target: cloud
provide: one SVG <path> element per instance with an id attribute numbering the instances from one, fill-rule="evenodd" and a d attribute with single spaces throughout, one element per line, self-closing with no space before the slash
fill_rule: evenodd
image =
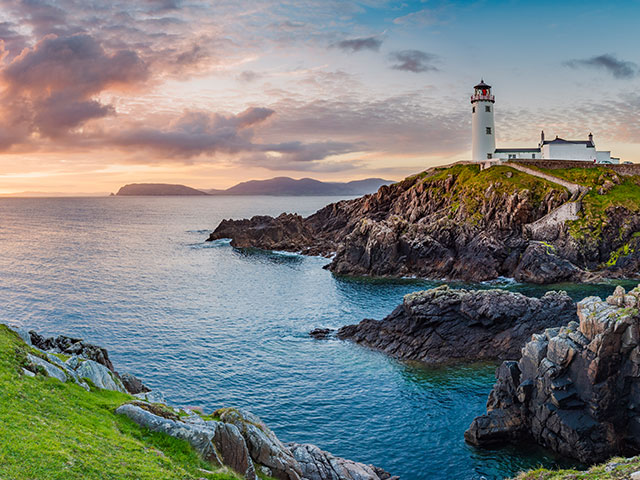
<path id="1" fill-rule="evenodd" d="M 104 139 L 105 145 L 127 148 L 133 147 L 152 151 L 163 160 L 177 160 L 188 163 L 194 163 L 197 157 L 202 157 L 199 161 L 209 160 L 219 153 L 235 155 L 235 161 L 244 164 L 263 167 L 272 170 L 312 170 L 335 171 L 348 168 L 347 164 L 332 163 L 328 166 L 324 165 L 324 160 L 329 157 L 359 150 L 360 146 L 348 142 L 326 141 L 305 143 L 300 141 L 292 141 L 272 143 L 257 143 L 253 141 L 255 127 L 264 122 L 275 114 L 274 110 L 262 107 L 252 107 L 236 115 L 190 111 L 186 112 L 166 128 L 157 128 L 124 126 L 119 132 Z"/>
<path id="2" fill-rule="evenodd" d="M 238 79 L 244 82 L 250 83 L 259 79 L 263 76 L 261 73 L 249 70 L 245 70 L 238 75 Z"/>
<path id="3" fill-rule="evenodd" d="M 391 68 L 397 70 L 408 71 L 416 73 L 431 71 L 438 71 L 439 69 L 432 63 L 438 59 L 436 55 L 418 50 L 403 50 L 391 53 L 390 58 L 394 63 Z"/>
<path id="4" fill-rule="evenodd" d="M 127 127 L 105 139 L 108 143 L 119 146 L 144 148 L 155 152 L 165 157 L 177 157 L 185 159 L 204 154 L 214 154 L 219 152 L 232 153 L 255 150 L 255 146 L 251 142 L 252 132 L 250 128 L 264 121 L 275 113 L 272 109 L 252 107 L 236 115 L 212 113 L 196 111 L 187 111 L 166 128 L 134 127 Z"/>
<path id="5" fill-rule="evenodd" d="M 364 50 L 379 51 L 380 47 L 383 42 L 380 38 L 373 36 L 369 37 L 363 37 L 343 40 L 332 45 L 332 46 L 348 52 L 358 52 Z"/>
<path id="6" fill-rule="evenodd" d="M 29 124 L 27 130 L 49 137 L 61 136 L 91 119 L 99 118 L 115 113 L 113 107 L 102 104 L 93 97 L 109 88 L 126 88 L 145 81 L 149 76 L 148 68 L 134 50 L 120 50 L 110 54 L 105 51 L 97 40 L 90 36 L 82 34 L 65 37 L 47 36 L 30 49 L 26 49 L 16 57 L 0 72 L 1 78 L 7 87 L 3 95 L 6 110 L 4 114 L 6 123 L 14 122 L 16 117 L 20 117 L 23 124 Z"/>
<path id="7" fill-rule="evenodd" d="M 620 79 L 627 79 L 635 77 L 640 74 L 640 69 L 636 63 L 619 59 L 614 54 L 603 54 L 586 59 L 575 59 L 564 62 L 564 65 L 574 69 L 581 68 L 589 68 L 603 70 L 610 74 L 614 77 Z"/>
<path id="8" fill-rule="evenodd" d="M 394 19 L 392 23 L 399 25 L 409 24 L 424 25 L 429 25 L 433 24 L 437 22 L 437 18 L 436 14 L 431 10 L 427 9 L 423 9 Z"/>

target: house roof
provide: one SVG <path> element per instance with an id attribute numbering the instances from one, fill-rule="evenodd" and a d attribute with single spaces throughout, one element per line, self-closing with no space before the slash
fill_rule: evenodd
<path id="1" fill-rule="evenodd" d="M 553 140 L 546 140 L 542 142 L 543 145 L 552 144 L 583 144 L 587 146 L 588 147 L 595 147 L 594 143 L 590 140 L 567 140 L 557 137 Z"/>
<path id="2" fill-rule="evenodd" d="M 540 148 L 500 148 L 502 149 L 497 149 L 496 148 L 495 153 L 517 153 L 536 152 L 541 152 Z"/>

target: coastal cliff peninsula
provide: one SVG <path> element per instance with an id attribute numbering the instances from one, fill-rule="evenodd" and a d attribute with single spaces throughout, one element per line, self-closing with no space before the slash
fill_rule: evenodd
<path id="1" fill-rule="evenodd" d="M 640 269 L 640 176 L 636 169 L 584 164 L 579 168 L 566 161 L 557 168 L 508 163 L 481 170 L 480 165 L 463 163 L 428 170 L 392 185 L 382 187 L 374 194 L 329 205 L 307 218 L 292 214 L 283 214 L 278 217 L 259 216 L 244 220 L 223 220 L 209 237 L 209 241 L 230 238 L 234 247 L 292 251 L 312 255 L 323 255 L 333 258 L 327 268 L 336 274 L 398 277 L 407 276 L 435 279 L 482 281 L 503 277 L 514 277 L 517 281 L 544 284 L 566 281 L 591 281 L 600 278 L 636 278 Z"/>

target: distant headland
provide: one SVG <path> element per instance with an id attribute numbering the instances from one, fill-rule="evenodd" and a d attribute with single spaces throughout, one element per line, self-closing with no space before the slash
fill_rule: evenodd
<path id="1" fill-rule="evenodd" d="M 150 183 L 129 184 L 120 188 L 116 195 L 121 196 L 168 196 L 172 195 L 187 196 L 222 195 L 277 195 L 298 196 L 363 195 L 377 191 L 383 185 L 388 185 L 394 182 L 380 178 L 371 178 L 346 182 L 324 182 L 310 178 L 294 179 L 287 177 L 278 177 L 266 180 L 254 180 L 240 183 L 227 189 L 204 189 L 200 190 L 183 185 Z"/>

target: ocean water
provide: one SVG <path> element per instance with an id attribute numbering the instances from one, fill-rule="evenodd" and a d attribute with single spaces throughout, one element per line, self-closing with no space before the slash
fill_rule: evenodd
<path id="1" fill-rule="evenodd" d="M 382 318 L 400 303 L 404 294 L 436 285 L 432 282 L 337 278 L 322 268 L 327 259 L 289 254 L 234 250 L 227 242 L 204 243 L 209 233 L 222 219 L 294 211 L 306 216 L 335 199 L 330 197 L 289 198 L 285 197 L 114 197 L 106 198 L 0 199 L 0 321 L 30 327 L 44 334 L 78 336 L 107 348 L 117 369 L 136 374 L 175 405 L 203 407 L 207 412 L 226 405 L 247 408 L 261 417 L 283 441 L 310 442 L 337 455 L 381 466 L 405 480 L 443 480 L 502 479 L 534 466 L 567 465 L 538 447 L 526 446 L 481 450 L 465 445 L 462 434 L 475 416 L 484 412 L 485 401 L 493 383 L 495 364 L 431 368 L 399 362 L 379 353 L 339 340 L 316 341 L 306 334 L 315 327 L 335 328 L 367 318 Z M 576 299 L 589 294 L 608 295 L 614 285 L 563 285 Z M 545 292 L 542 288 L 505 282 L 495 284 L 537 296 Z"/>

